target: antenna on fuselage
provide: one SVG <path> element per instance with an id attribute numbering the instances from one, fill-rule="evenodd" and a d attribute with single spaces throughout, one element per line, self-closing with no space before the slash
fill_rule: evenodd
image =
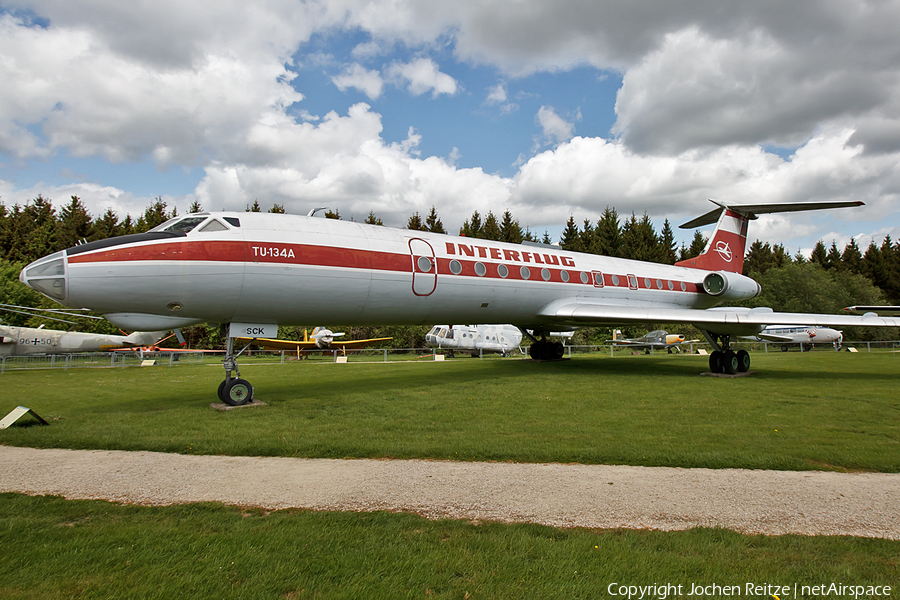
<path id="1" fill-rule="evenodd" d="M 318 207 L 309 211 L 307 215 L 308 217 L 312 217 L 314 216 L 316 212 L 324 210 L 329 210 L 329 207 Z"/>

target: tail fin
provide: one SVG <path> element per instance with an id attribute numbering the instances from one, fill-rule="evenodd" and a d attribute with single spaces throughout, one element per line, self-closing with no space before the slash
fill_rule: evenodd
<path id="1" fill-rule="evenodd" d="M 742 273 L 743 261 L 749 221 L 757 219 L 759 214 L 764 214 L 860 206 L 865 203 L 859 201 L 776 204 L 762 205 L 727 205 L 710 199 L 719 207 L 679 227 L 685 229 L 690 229 L 717 222 L 716 227 L 704 251 L 697 257 L 677 262 L 675 266 L 680 266 L 699 269 Z"/>

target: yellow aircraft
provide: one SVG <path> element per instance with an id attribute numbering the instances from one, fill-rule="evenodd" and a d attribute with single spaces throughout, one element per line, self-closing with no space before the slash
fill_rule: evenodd
<path id="1" fill-rule="evenodd" d="M 335 338 L 345 336 L 343 332 L 335 333 L 328 329 L 321 327 L 316 327 L 310 336 L 304 329 L 304 341 L 299 341 L 262 338 L 247 338 L 243 337 L 235 338 L 237 342 L 245 344 L 251 343 L 269 350 L 289 350 L 296 353 L 298 358 L 310 352 L 334 350 L 339 350 L 346 355 L 346 349 L 358 349 L 379 342 L 390 341 L 393 337 L 387 337 L 358 340 L 335 341 Z"/>

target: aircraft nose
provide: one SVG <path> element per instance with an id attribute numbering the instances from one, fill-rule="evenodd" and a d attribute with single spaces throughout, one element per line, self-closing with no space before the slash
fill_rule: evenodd
<path id="1" fill-rule="evenodd" d="M 66 265 L 65 250 L 47 256 L 30 263 L 20 272 L 19 279 L 22 283 L 43 294 L 57 301 L 63 301 L 66 296 Z"/>

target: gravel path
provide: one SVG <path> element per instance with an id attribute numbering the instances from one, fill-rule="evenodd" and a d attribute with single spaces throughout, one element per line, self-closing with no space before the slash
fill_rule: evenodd
<path id="1" fill-rule="evenodd" d="M 560 527 L 680 529 L 718 526 L 746 533 L 826 535 L 845 535 L 900 539 L 900 474 L 689 469 L 565 464 L 480 463 L 414 460 L 348 460 L 199 456 L 144 452 L 47 450 L 0 446 L 0 491 L 59 495 L 72 499 L 101 499 L 137 504 L 160 505 L 207 501 L 275 509 L 293 507 L 322 510 L 377 511 L 409 511 L 431 518 L 444 518 L 537 523 Z"/>

